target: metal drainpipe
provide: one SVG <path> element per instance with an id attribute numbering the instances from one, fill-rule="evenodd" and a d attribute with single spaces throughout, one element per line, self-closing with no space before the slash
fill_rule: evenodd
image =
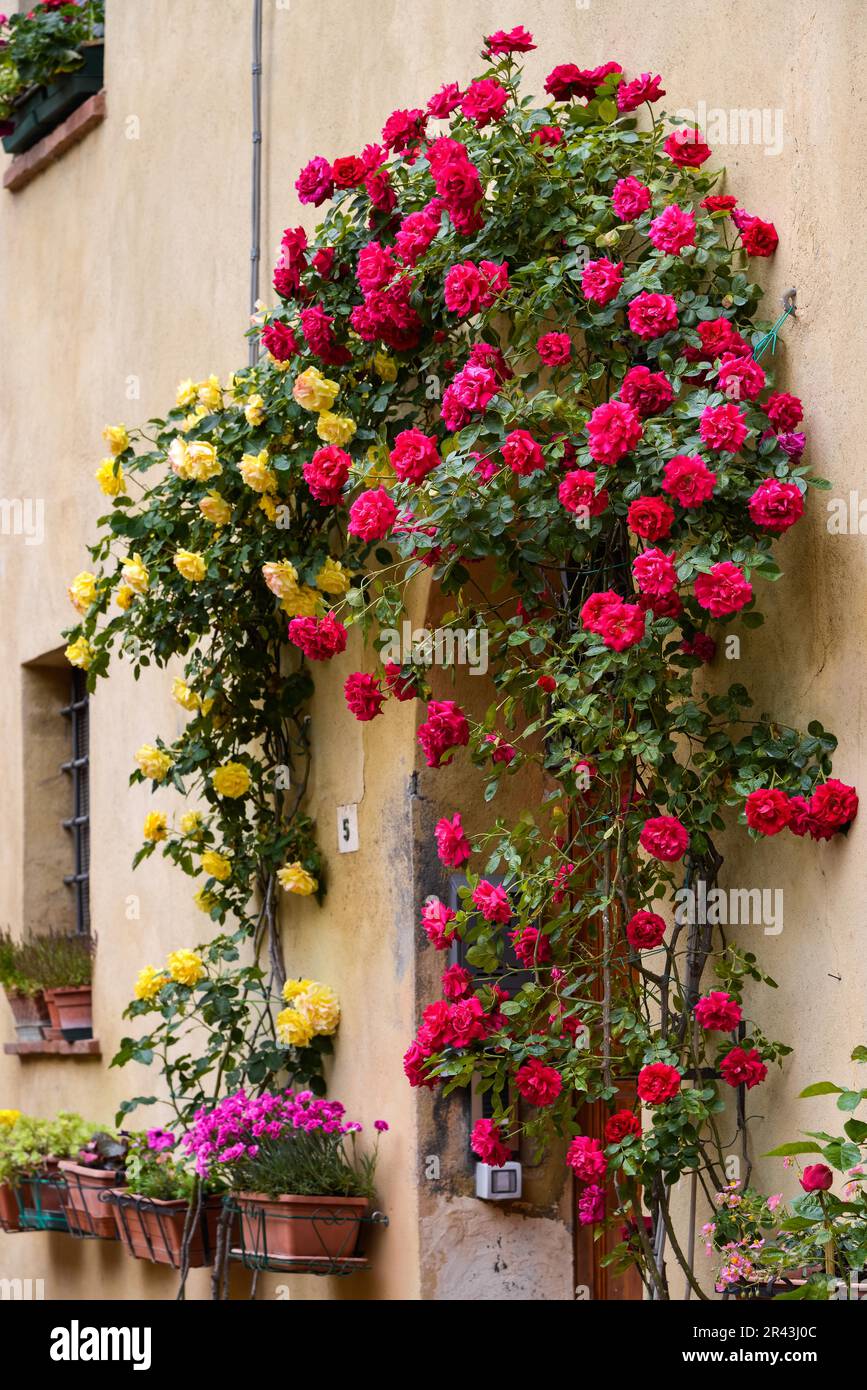
<path id="1" fill-rule="evenodd" d="M 253 0 L 252 51 L 252 156 L 250 282 L 250 316 L 254 314 L 259 295 L 261 248 L 261 177 L 262 155 L 261 103 L 262 51 L 262 0 Z M 259 357 L 259 344 L 257 336 L 249 339 L 249 362 L 252 367 Z"/>

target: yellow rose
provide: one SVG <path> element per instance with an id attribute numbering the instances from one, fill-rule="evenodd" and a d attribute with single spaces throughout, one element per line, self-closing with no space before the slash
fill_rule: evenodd
<path id="1" fill-rule="evenodd" d="M 140 553 L 134 553 L 132 559 L 128 558 L 122 569 L 122 579 L 137 593 L 142 593 L 147 590 L 149 582 L 149 573 L 143 562 Z"/>
<path id="2" fill-rule="evenodd" d="M 294 1008 L 288 1007 L 279 1013 L 276 1018 L 276 1029 L 278 1040 L 287 1046 L 304 1047 L 309 1043 L 314 1035 L 314 1031 L 308 1020 Z"/>
<path id="3" fill-rule="evenodd" d="M 311 412 L 317 412 L 329 409 L 339 393 L 339 384 L 323 376 L 319 369 L 311 366 L 299 374 L 293 385 L 293 398 L 303 408 Z"/>
<path id="4" fill-rule="evenodd" d="M 385 353 L 377 351 L 374 356 L 373 362 L 376 372 L 384 382 L 395 382 L 397 375 L 397 365 L 394 360 Z"/>
<path id="5" fill-rule="evenodd" d="M 222 390 L 218 378 L 212 374 L 207 380 L 198 384 L 197 391 L 198 402 L 210 413 L 222 409 Z"/>
<path id="6" fill-rule="evenodd" d="M 160 784 L 165 778 L 172 765 L 172 759 L 168 754 L 151 745 L 142 745 L 135 754 L 135 760 L 144 776 Z"/>
<path id="7" fill-rule="evenodd" d="M 94 653 L 86 639 L 82 635 L 65 648 L 65 656 L 68 662 L 74 666 L 84 670 L 88 669 L 92 662 Z"/>
<path id="8" fill-rule="evenodd" d="M 317 890 L 318 886 L 317 880 L 304 869 L 300 862 L 296 861 L 280 869 L 276 875 L 284 891 L 303 896 L 313 895 Z"/>
<path id="9" fill-rule="evenodd" d="M 265 494 L 260 499 L 258 505 L 259 509 L 263 511 L 271 522 L 276 521 L 277 511 L 277 506 L 272 496 Z"/>
<path id="10" fill-rule="evenodd" d="M 282 610 L 291 616 L 316 616 L 322 608 L 322 601 L 318 593 L 308 586 L 300 586 L 286 594 L 280 605 Z"/>
<path id="11" fill-rule="evenodd" d="M 205 576 L 207 568 L 205 559 L 201 553 L 179 549 L 174 556 L 174 565 L 181 575 L 190 582 L 200 582 Z"/>
<path id="12" fill-rule="evenodd" d="M 200 701 L 198 696 L 181 677 L 175 677 L 172 682 L 172 695 L 174 699 L 181 707 L 190 712 L 197 712 L 200 706 Z"/>
<path id="13" fill-rule="evenodd" d="M 252 427 L 262 424 L 266 417 L 266 413 L 264 401 L 260 394 L 256 393 L 248 397 L 244 409 L 244 413 L 247 423 Z"/>
<path id="14" fill-rule="evenodd" d="M 298 586 L 298 571 L 289 561 L 277 561 L 264 564 L 262 570 L 265 581 L 268 587 L 275 596 L 283 598 Z"/>
<path id="15" fill-rule="evenodd" d="M 235 798 L 245 795 L 251 784 L 250 774 L 246 766 L 237 762 L 230 761 L 217 768 L 212 775 L 211 780 L 214 789 L 219 795 L 231 798 Z"/>
<path id="16" fill-rule="evenodd" d="M 317 433 L 320 439 L 330 444 L 342 446 L 350 442 L 356 431 L 356 423 L 352 418 L 335 414 L 330 411 L 326 410 L 319 414 L 317 425 Z"/>
<path id="17" fill-rule="evenodd" d="M 198 481 L 203 482 L 222 473 L 222 467 L 218 460 L 216 446 L 206 441 L 196 441 L 186 446 L 186 458 L 190 476 Z"/>
<path id="18" fill-rule="evenodd" d="M 16 1124 L 21 1115 L 20 1110 L 12 1109 L 0 1109 L 0 1126 L 10 1127 Z"/>
<path id="19" fill-rule="evenodd" d="M 171 953 L 167 959 L 166 966 L 173 981 L 188 986 L 192 986 L 205 975 L 205 968 L 201 958 L 195 953 L 186 949 L 181 949 Z"/>
<path id="20" fill-rule="evenodd" d="M 213 892 L 203 887 L 196 892 L 193 899 L 200 911 L 209 914 L 213 908 L 219 906 L 219 899 Z"/>
<path id="21" fill-rule="evenodd" d="M 257 455 L 245 454 L 238 466 L 245 484 L 258 493 L 264 493 L 276 491 L 277 485 L 277 478 L 275 473 L 268 467 L 269 457 L 267 450 L 263 450 Z"/>
<path id="22" fill-rule="evenodd" d="M 285 1002 L 290 1003 L 300 994 L 305 993 L 315 982 L 309 979 L 293 979 L 287 980 L 283 987 L 282 996 Z"/>
<path id="23" fill-rule="evenodd" d="M 122 466 L 112 457 L 103 460 L 100 464 L 94 475 L 104 495 L 115 497 L 127 493 L 127 488 Z"/>
<path id="24" fill-rule="evenodd" d="M 129 447 L 130 441 L 126 426 L 121 424 L 113 426 L 107 425 L 102 432 L 102 438 L 108 446 L 113 456 L 117 456 Z"/>
<path id="25" fill-rule="evenodd" d="M 217 491 L 212 491 L 199 501 L 198 506 L 200 511 L 206 520 L 219 527 L 228 523 L 231 518 L 232 512 L 231 507 Z"/>
<path id="26" fill-rule="evenodd" d="M 147 966 L 140 971 L 134 987 L 134 995 L 137 1000 L 152 1001 L 163 986 L 169 982 L 169 977 L 165 972 L 159 970 L 152 966 Z"/>
<path id="27" fill-rule="evenodd" d="M 213 850 L 207 850 L 202 854 L 201 865 L 202 871 L 221 882 L 228 880 L 232 871 L 230 859 Z"/>
<path id="28" fill-rule="evenodd" d="M 93 573 L 85 571 L 74 577 L 67 589 L 69 599 L 80 614 L 84 614 L 95 600 L 96 596 L 96 577 Z"/>
<path id="29" fill-rule="evenodd" d="M 168 832 L 166 815 L 162 812 L 152 811 L 146 815 L 143 828 L 143 838 L 154 843 L 165 840 Z"/>
<path id="30" fill-rule="evenodd" d="M 135 597 L 135 592 L 129 585 L 124 585 L 119 588 L 115 595 L 115 601 L 121 610 L 126 611 L 130 606 Z"/>
<path id="31" fill-rule="evenodd" d="M 340 1021 L 340 1005 L 336 993 L 328 986 L 313 982 L 305 992 L 296 998 L 294 1006 L 299 1013 L 308 1020 L 314 1034 L 327 1036 L 335 1033 Z"/>
<path id="32" fill-rule="evenodd" d="M 197 839 L 202 830 L 202 816 L 200 812 L 195 811 L 182 814 L 180 821 L 180 829 L 183 834 Z"/>
<path id="33" fill-rule="evenodd" d="M 349 588 L 349 579 L 340 562 L 328 557 L 325 561 L 316 579 L 316 586 L 326 594 L 338 596 L 345 594 Z"/>
<path id="34" fill-rule="evenodd" d="M 178 384 L 176 395 L 176 406 L 181 407 L 191 406 L 197 397 L 197 385 L 190 378 Z"/>
<path id="35" fill-rule="evenodd" d="M 188 480 L 191 476 L 191 467 L 188 456 L 188 444 L 179 434 L 173 440 L 168 450 L 167 456 L 172 471 L 180 478 Z"/>

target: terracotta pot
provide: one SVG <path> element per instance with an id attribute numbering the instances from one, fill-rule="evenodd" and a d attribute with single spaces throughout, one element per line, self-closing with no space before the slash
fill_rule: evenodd
<path id="1" fill-rule="evenodd" d="M 59 1170 L 66 1175 L 66 1190 L 60 1193 L 70 1229 L 74 1232 L 85 1236 L 92 1235 L 107 1239 L 116 1239 L 117 1229 L 114 1214 L 110 1206 L 100 1200 L 101 1194 L 111 1189 L 117 1189 L 122 1178 L 115 1169 L 96 1169 L 65 1160 L 59 1163 Z"/>
<path id="2" fill-rule="evenodd" d="M 49 1020 L 49 1027 L 46 1031 L 46 1036 L 49 1031 L 56 1031 L 58 1038 L 62 1037 L 60 1030 L 60 1017 L 59 1012 L 50 991 L 45 993 L 45 1004 L 48 1012 Z"/>
<path id="3" fill-rule="evenodd" d="M 180 1268 L 182 1242 L 189 1203 L 182 1199 L 170 1200 L 140 1197 L 120 1187 L 112 1191 L 112 1208 L 118 1236 L 135 1258 Z M 196 1230 L 190 1243 L 189 1268 L 213 1265 L 216 1249 L 217 1225 L 222 1205 L 221 1197 L 208 1197 L 203 1202 Z"/>
<path id="4" fill-rule="evenodd" d="M 21 1231 L 20 1214 L 17 1200 L 14 1189 L 10 1183 L 6 1182 L 0 1185 L 0 1229 L 7 1231 Z"/>
<path id="5" fill-rule="evenodd" d="M 361 1219 L 367 1211 L 368 1201 L 363 1197 L 351 1197 L 283 1195 L 273 1199 L 262 1194 L 243 1192 L 235 1197 L 241 1212 L 242 1240 L 246 1253 L 279 1258 L 350 1258 L 354 1256 L 360 1232 Z"/>
<path id="6" fill-rule="evenodd" d="M 6 996 L 13 1014 L 18 1042 L 30 1042 L 42 1040 L 44 1027 L 50 1024 L 44 994 L 40 991 L 32 996 L 6 991 Z"/>
<path id="7" fill-rule="evenodd" d="M 46 1001 L 53 1003 L 57 1011 L 59 1026 L 65 1040 L 70 1042 L 92 1038 L 92 987 L 87 985 L 78 987 L 60 987 L 45 991 Z"/>

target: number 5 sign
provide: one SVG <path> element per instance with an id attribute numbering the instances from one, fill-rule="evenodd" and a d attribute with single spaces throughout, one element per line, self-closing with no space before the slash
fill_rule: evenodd
<path id="1" fill-rule="evenodd" d="M 350 804 L 337 807 L 338 847 L 339 851 L 343 853 L 353 852 L 359 850 L 359 840 L 357 810 L 357 804 Z"/>

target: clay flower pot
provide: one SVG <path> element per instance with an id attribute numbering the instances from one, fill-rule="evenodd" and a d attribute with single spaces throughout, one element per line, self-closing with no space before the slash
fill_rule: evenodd
<path id="1" fill-rule="evenodd" d="M 19 1042 L 32 1042 L 41 1041 L 43 1037 L 43 1029 L 49 1025 L 49 1017 L 44 996 L 41 990 L 33 996 L 6 991 L 6 996 L 10 1006 L 15 1024 L 17 1038 Z"/>
<path id="2" fill-rule="evenodd" d="M 0 1229 L 8 1232 L 21 1230 L 20 1221 L 20 1213 L 15 1191 L 11 1183 L 6 1182 L 0 1185 Z"/>
<path id="3" fill-rule="evenodd" d="M 73 1232 L 85 1236 L 92 1235 L 107 1239 L 116 1239 L 117 1227 L 113 1210 L 99 1199 L 104 1192 L 117 1188 L 123 1177 L 114 1169 L 104 1169 L 94 1168 L 68 1160 L 59 1162 L 59 1169 L 66 1176 L 67 1188 L 61 1195 L 68 1223 Z"/>
<path id="4" fill-rule="evenodd" d="M 364 1197 L 282 1195 L 274 1199 L 258 1193 L 241 1192 L 235 1197 L 241 1213 L 242 1241 L 246 1253 L 268 1258 L 299 1259 L 307 1258 L 348 1259 L 354 1257 L 360 1231 L 361 1221 L 367 1210 L 368 1202 Z"/>
<path id="5" fill-rule="evenodd" d="M 185 1199 L 169 1200 L 142 1197 L 116 1187 L 112 1192 L 111 1205 L 118 1235 L 133 1257 L 179 1268 L 181 1263 L 181 1248 L 189 1204 Z M 211 1266 L 215 1259 L 217 1226 L 222 1204 L 221 1198 L 213 1196 L 204 1199 L 189 1249 L 189 1268 Z"/>
<path id="6" fill-rule="evenodd" d="M 56 1010 L 57 1023 L 51 1018 L 52 1025 L 61 1029 L 64 1040 L 71 1042 L 92 1038 L 93 1034 L 92 1021 L 92 987 L 87 985 L 76 987 L 61 987 L 45 990 L 46 1002 Z"/>

